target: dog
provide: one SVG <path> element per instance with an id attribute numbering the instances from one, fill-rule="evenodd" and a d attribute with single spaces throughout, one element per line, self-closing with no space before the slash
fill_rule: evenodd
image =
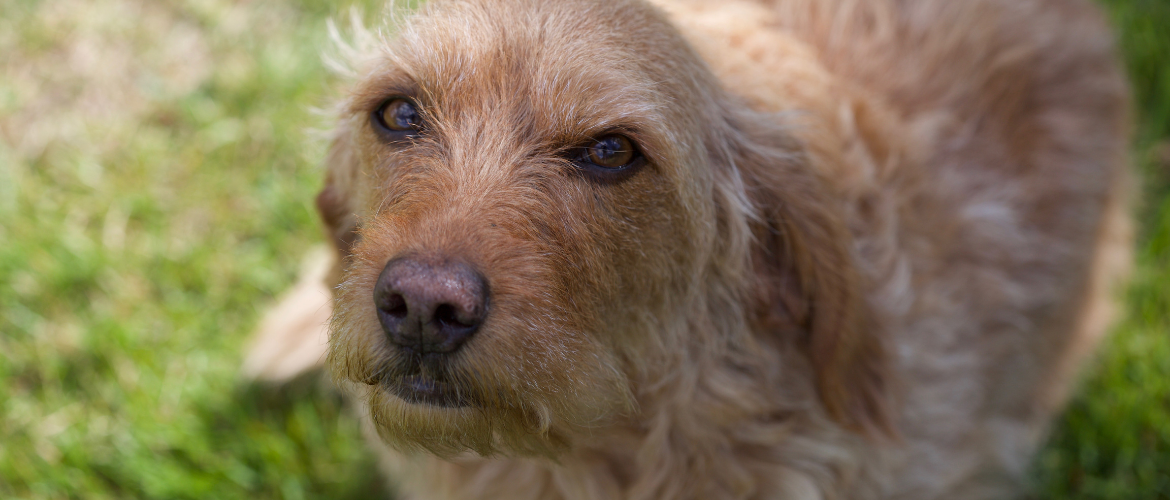
<path id="1" fill-rule="evenodd" d="M 1113 293 L 1127 274 L 1130 251 L 1127 88 L 1102 16 L 1084 0 L 661 0 L 432 0 L 412 14 L 391 19 L 382 37 L 361 29 L 343 48 L 351 83 L 340 102 L 318 207 L 334 249 L 265 322 L 244 368 L 251 377 L 282 381 L 323 363 L 355 404 L 388 476 L 409 499 L 955 499 L 1011 497 L 1024 491 L 1023 475 L 1052 418 L 1069 396 L 1078 368 L 1109 328 Z"/>

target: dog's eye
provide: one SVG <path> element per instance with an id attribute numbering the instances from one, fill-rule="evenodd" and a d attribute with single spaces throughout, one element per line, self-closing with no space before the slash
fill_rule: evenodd
<path id="1" fill-rule="evenodd" d="M 620 169 L 630 165 L 641 156 L 630 139 L 622 135 L 610 134 L 597 139 L 590 145 L 585 148 L 583 160 L 593 165 L 608 169 Z"/>
<path id="2" fill-rule="evenodd" d="M 421 117 L 415 105 L 409 100 L 402 98 L 395 98 L 388 101 L 378 108 L 373 115 L 373 120 L 378 127 L 386 132 L 398 135 L 399 134 L 417 132 L 421 125 Z"/>

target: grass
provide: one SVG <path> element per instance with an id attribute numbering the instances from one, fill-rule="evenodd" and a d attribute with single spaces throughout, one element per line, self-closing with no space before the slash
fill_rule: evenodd
<path id="1" fill-rule="evenodd" d="M 325 20 L 346 8 L 325 0 L 0 0 L 0 303 L 0 497 L 24 499 L 103 498 L 359 498 L 383 492 L 354 420 L 337 397 L 310 379 L 278 391 L 256 390 L 238 382 L 240 352 L 259 315 L 294 278 L 303 249 L 321 238 L 310 202 L 320 185 L 321 143 L 304 139 L 321 122 L 308 109 L 323 104 L 333 82 L 318 56 L 325 43 Z M 1102 0 L 1116 23 L 1134 82 L 1138 123 L 1134 162 L 1146 178 L 1136 278 L 1127 296 L 1127 316 L 1090 369 L 1084 387 L 1036 461 L 1033 479 L 1035 498 L 1120 499 L 1170 498 L 1170 146 L 1170 3 L 1159 0 Z M 376 1 L 358 1 L 365 12 L 377 12 Z"/>

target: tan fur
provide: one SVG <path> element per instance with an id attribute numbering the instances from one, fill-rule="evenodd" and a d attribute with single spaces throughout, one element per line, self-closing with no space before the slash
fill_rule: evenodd
<path id="1" fill-rule="evenodd" d="M 1124 156 L 1127 135 L 1126 96 L 1109 35 L 1095 10 L 1082 0 L 663 0 L 660 10 L 633 0 L 436 0 L 393 26 L 393 37 L 361 33 L 349 51 L 354 84 L 343 99 L 320 207 L 338 250 L 328 367 L 359 406 L 372 442 L 408 498 L 753 499 L 999 498 L 1019 493 L 1019 480 L 1049 421 L 1067 398 L 1076 369 L 1109 327 L 1111 294 L 1127 268 L 1130 241 Z M 476 407 L 446 408 L 406 403 L 374 383 L 398 354 L 386 344 L 371 298 L 374 282 L 388 259 L 411 252 L 454 256 L 474 264 L 492 285 L 492 309 L 485 326 L 454 355 L 451 376 Z M 651 161 L 620 183 L 592 182 L 564 158 L 566 150 L 611 129 L 629 134 Z M 418 101 L 427 130 L 408 145 L 385 144 L 370 129 L 369 114 L 394 94 Z"/>

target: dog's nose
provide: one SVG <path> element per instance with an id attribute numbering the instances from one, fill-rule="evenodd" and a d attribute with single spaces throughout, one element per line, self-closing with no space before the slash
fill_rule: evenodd
<path id="1" fill-rule="evenodd" d="M 423 353 L 449 353 L 460 347 L 478 328 L 486 318 L 488 293 L 486 280 L 470 266 L 457 262 L 434 263 L 411 257 L 402 257 L 390 261 L 381 272 L 374 289 L 374 301 L 380 321 L 386 334 L 392 342 L 400 346 L 413 348 Z"/>

